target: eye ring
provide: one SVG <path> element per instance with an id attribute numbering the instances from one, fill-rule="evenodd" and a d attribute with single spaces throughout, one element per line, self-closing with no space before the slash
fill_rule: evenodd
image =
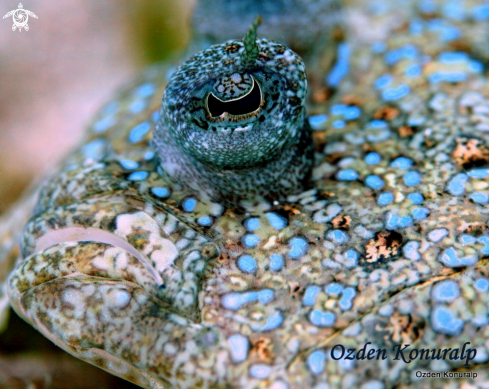
<path id="1" fill-rule="evenodd" d="M 263 94 L 259 83 L 252 77 L 253 81 L 253 85 L 249 92 L 243 96 L 232 100 L 224 101 L 215 96 L 212 92 L 208 93 L 206 101 L 207 118 L 214 121 L 220 121 L 226 119 L 236 121 L 245 119 L 257 115 L 264 103 Z"/>

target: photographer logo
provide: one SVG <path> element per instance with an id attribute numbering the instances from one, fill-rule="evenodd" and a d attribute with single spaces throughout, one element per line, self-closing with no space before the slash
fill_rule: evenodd
<path id="1" fill-rule="evenodd" d="M 24 28 L 27 32 L 29 29 L 28 20 L 30 16 L 37 19 L 38 18 L 33 12 L 24 9 L 22 3 L 19 3 L 18 8 L 7 13 L 3 18 L 4 19 L 11 16 L 13 21 L 12 30 L 16 31 L 17 27 L 20 32 Z"/>

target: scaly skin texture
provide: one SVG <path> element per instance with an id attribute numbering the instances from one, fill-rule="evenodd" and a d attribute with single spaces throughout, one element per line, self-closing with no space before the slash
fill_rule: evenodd
<path id="1" fill-rule="evenodd" d="M 402 9 L 392 2 L 352 0 L 347 6 L 346 41 L 339 48 L 338 64 L 327 77 L 340 82 L 331 101 L 310 108 L 315 148 L 313 173 L 304 191 L 279 200 L 247 200 L 233 207 L 172 182 L 171 175 L 159 174 L 155 148 L 149 144 L 156 124 L 167 73 L 163 66 L 148 70 L 98 113 L 82 147 L 69 156 L 54 178 L 46 183 L 22 239 L 22 253 L 8 283 L 10 301 L 17 313 L 65 350 L 82 359 L 147 388 L 415 388 L 484 388 L 489 382 L 488 363 L 489 243 L 489 83 L 479 59 L 485 57 L 479 41 L 487 32 L 488 7 L 477 1 L 458 3 L 404 1 Z M 330 353 L 335 344 L 360 349 L 368 341 L 376 348 L 391 349 L 394 344 L 409 344 L 416 349 L 460 348 L 467 341 L 478 355 L 467 368 L 461 360 L 414 360 L 408 364 L 398 360 L 333 360 Z M 477 379 L 416 379 L 415 371 L 476 371 Z"/>

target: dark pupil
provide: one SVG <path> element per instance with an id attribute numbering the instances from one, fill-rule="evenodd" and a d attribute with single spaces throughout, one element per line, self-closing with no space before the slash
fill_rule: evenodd
<path id="1" fill-rule="evenodd" d="M 227 102 L 224 102 L 218 99 L 211 93 L 208 97 L 208 109 L 212 117 L 216 117 L 221 115 L 226 112 L 232 115 L 244 115 L 256 111 L 260 107 L 261 99 L 261 93 L 258 85 L 255 81 L 252 91 L 248 94 L 240 99 Z"/>

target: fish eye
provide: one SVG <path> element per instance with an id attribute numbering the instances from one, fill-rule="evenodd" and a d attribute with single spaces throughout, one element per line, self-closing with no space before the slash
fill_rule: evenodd
<path id="1" fill-rule="evenodd" d="M 219 117 L 225 113 L 235 116 L 240 116 L 252 114 L 258 111 L 262 103 L 263 98 L 261 89 L 257 81 L 252 76 L 253 85 L 250 91 L 241 97 L 234 99 L 225 101 L 220 99 L 210 92 L 207 97 L 206 108 L 212 119 Z"/>

